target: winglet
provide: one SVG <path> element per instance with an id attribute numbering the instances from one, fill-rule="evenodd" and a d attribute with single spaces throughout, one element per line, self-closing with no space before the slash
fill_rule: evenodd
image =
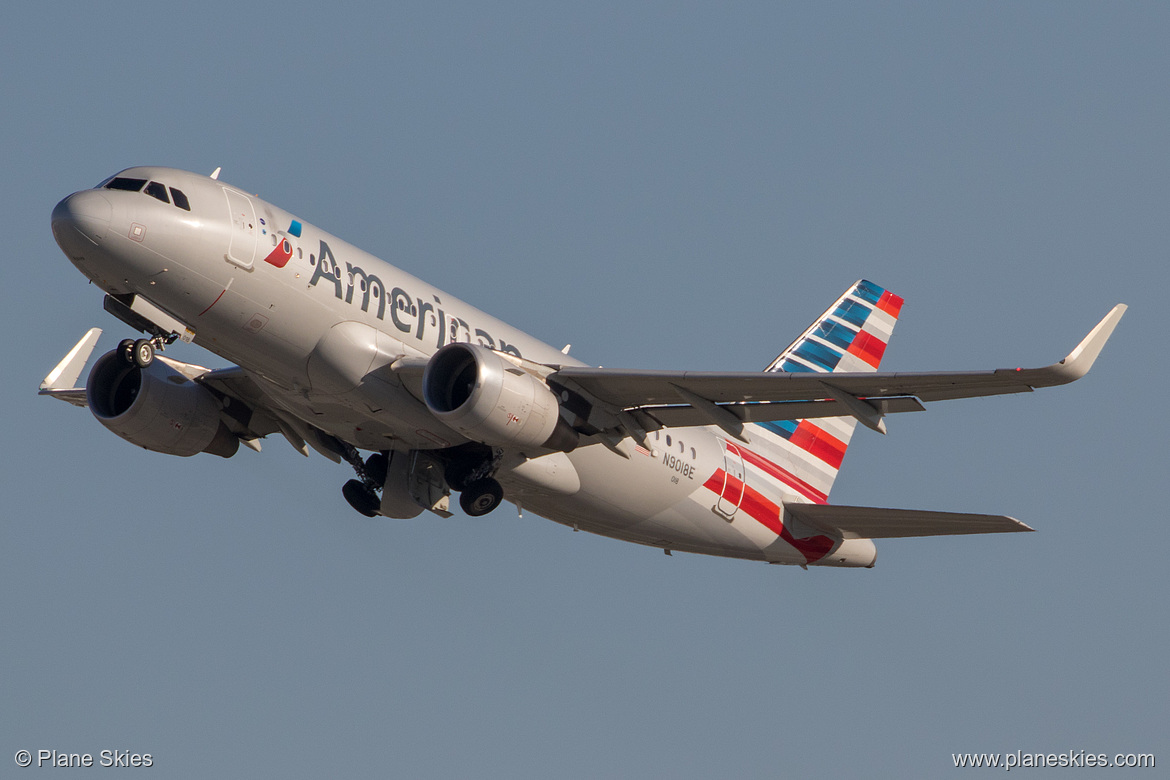
<path id="1" fill-rule="evenodd" d="M 73 389 L 102 332 L 100 328 L 95 327 L 90 329 L 45 378 L 40 385 L 40 390 L 45 391 Z"/>
<path id="2" fill-rule="evenodd" d="M 1062 382 L 1070 382 L 1081 378 L 1089 371 L 1123 315 L 1127 309 L 1126 304 L 1118 304 L 1100 321 L 1070 354 L 1057 364 L 1049 367 L 1051 371 L 1059 377 Z"/>

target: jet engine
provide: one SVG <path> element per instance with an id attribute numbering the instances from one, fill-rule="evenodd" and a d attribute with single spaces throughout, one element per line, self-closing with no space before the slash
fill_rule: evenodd
<path id="1" fill-rule="evenodd" d="M 89 409 L 104 426 L 133 444 L 161 453 L 183 456 L 206 452 L 230 458 L 238 450 L 239 441 L 220 420 L 218 401 L 211 392 L 157 358 L 144 369 L 128 361 L 116 350 L 99 357 L 86 381 L 86 396 Z"/>
<path id="2" fill-rule="evenodd" d="M 429 361 L 423 374 L 423 395 L 429 410 L 442 422 L 470 439 L 494 446 L 535 447 L 551 450 L 570 451 L 577 445 L 578 435 L 560 416 L 557 396 L 541 378 L 519 367 L 486 347 L 463 343 L 444 346 Z"/>

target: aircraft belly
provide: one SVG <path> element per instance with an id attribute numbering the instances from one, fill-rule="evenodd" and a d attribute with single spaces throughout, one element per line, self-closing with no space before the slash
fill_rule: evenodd
<path id="1" fill-rule="evenodd" d="M 577 495 L 572 497 L 531 494 L 517 502 L 524 509 L 561 524 L 606 537 L 670 550 L 765 561 L 765 552 L 756 544 L 728 527 L 722 529 L 713 523 L 670 510 L 649 518 L 634 517 L 613 504 L 595 497 Z"/>
<path id="2" fill-rule="evenodd" d="M 286 386 L 305 384 L 304 366 L 311 344 L 306 345 L 302 338 L 306 319 L 304 315 L 292 316 L 293 308 L 251 298 L 237 291 L 234 286 L 217 289 L 203 312 L 197 313 L 190 323 L 196 332 L 196 343 L 237 364 L 269 377 Z"/>
<path id="3" fill-rule="evenodd" d="M 696 451 L 693 469 L 677 470 L 666 463 L 665 436 L 658 437 L 663 449 L 634 454 L 627 461 L 601 444 L 587 444 L 568 454 L 581 479 L 581 489 L 571 496 L 557 495 L 511 485 L 507 495 L 523 507 L 557 522 L 608 537 L 675 550 L 752 559 L 772 558 L 763 551 L 776 543 L 777 535 L 749 518 L 741 517 L 729 522 L 714 511 L 717 496 L 704 486 L 707 477 L 717 469 L 716 440 L 705 428 L 674 429 L 671 442 L 674 453 L 678 454 L 677 440 L 682 437 L 687 455 L 693 445 Z"/>
<path id="4" fill-rule="evenodd" d="M 587 444 L 568 454 L 582 484 L 572 496 L 543 492 L 521 484 L 506 484 L 506 495 L 521 506 L 557 522 L 596 534 L 672 550 L 802 565 L 813 561 L 781 535 L 780 517 L 760 519 L 761 506 L 729 505 L 724 491 L 713 484 L 714 475 L 721 473 L 726 464 L 721 438 L 706 428 L 671 429 L 670 446 L 663 432 L 647 441 L 663 448 L 634 453 L 626 460 L 599 443 Z M 691 469 L 679 469 L 667 455 L 689 453 L 694 446 L 693 480 L 685 478 Z M 773 495 L 777 486 L 767 484 L 754 474 L 754 490 Z"/>

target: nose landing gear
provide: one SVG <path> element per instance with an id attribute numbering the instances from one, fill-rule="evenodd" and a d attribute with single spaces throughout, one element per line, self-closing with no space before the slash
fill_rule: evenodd
<path id="1" fill-rule="evenodd" d="M 166 345 L 172 343 L 175 339 L 174 337 L 166 338 L 159 336 L 155 336 L 149 339 L 143 338 L 135 339 L 123 339 L 118 346 L 117 351 L 127 363 L 131 363 L 141 368 L 145 368 L 152 364 L 155 358 L 155 352 L 163 350 Z"/>

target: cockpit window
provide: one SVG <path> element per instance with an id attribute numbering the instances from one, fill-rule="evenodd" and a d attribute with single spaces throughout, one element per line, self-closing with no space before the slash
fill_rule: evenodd
<path id="1" fill-rule="evenodd" d="M 147 182 L 142 179 L 115 177 L 106 184 L 104 188 L 114 190 L 140 191 Z"/>
<path id="2" fill-rule="evenodd" d="M 177 207 L 187 211 L 191 211 L 189 199 L 182 191 L 155 181 L 149 181 L 142 179 L 123 177 L 113 177 L 102 184 L 101 187 L 106 189 L 142 192 L 168 204 L 173 203 Z M 168 189 L 170 194 L 168 198 Z"/>
<path id="3" fill-rule="evenodd" d="M 170 203 L 167 193 L 166 187 L 162 184 L 154 181 L 152 181 L 147 184 L 145 191 L 147 194 L 165 203 Z"/>

